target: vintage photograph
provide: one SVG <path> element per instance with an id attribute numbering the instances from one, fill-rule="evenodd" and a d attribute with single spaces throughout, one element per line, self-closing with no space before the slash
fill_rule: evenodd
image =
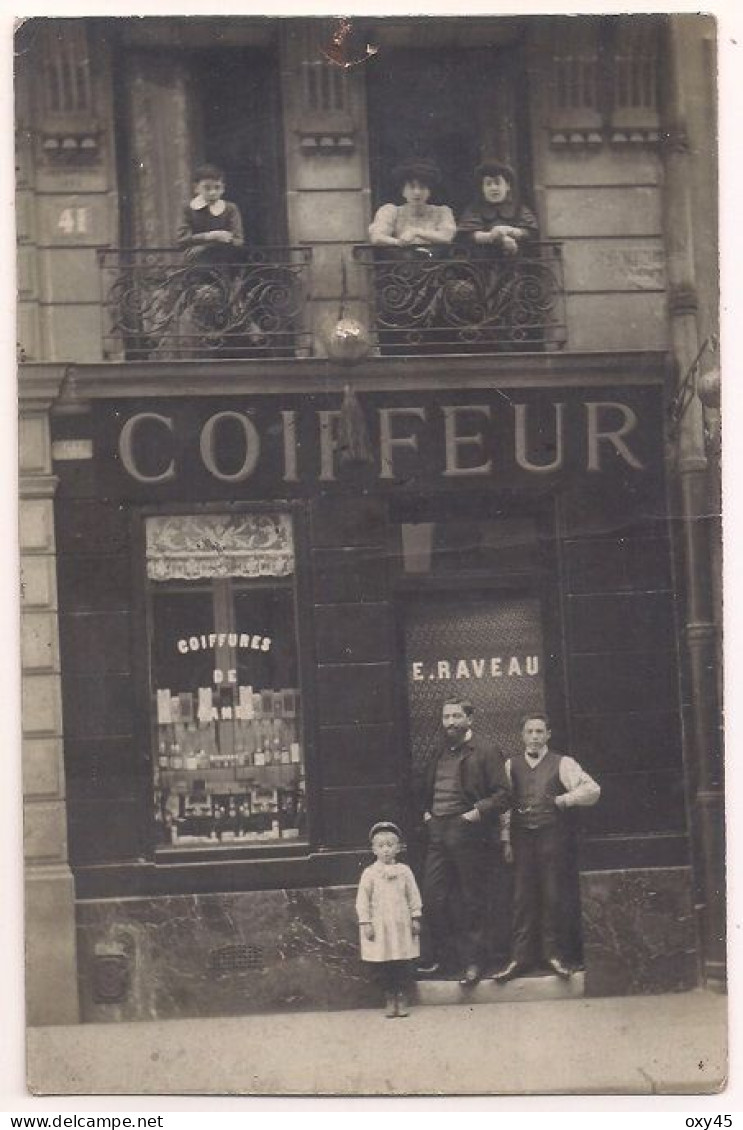
<path id="1" fill-rule="evenodd" d="M 726 1086 L 726 931 L 722 698 L 717 91 L 717 26 L 713 15 L 627 12 L 619 15 L 31 17 L 16 26 L 15 61 L 27 1082 L 31 1094 L 292 1094 L 361 1095 L 714 1094 Z"/>

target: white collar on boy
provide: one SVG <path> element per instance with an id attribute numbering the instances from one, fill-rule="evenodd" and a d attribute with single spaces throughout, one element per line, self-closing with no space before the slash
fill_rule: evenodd
<path id="1" fill-rule="evenodd" d="M 525 756 L 528 764 L 533 768 L 534 768 L 541 762 L 548 752 L 548 745 L 546 745 L 541 748 L 539 752 L 535 754 L 525 750 Z"/>
<path id="2" fill-rule="evenodd" d="M 207 202 L 201 194 L 197 194 L 190 202 L 190 207 L 195 210 L 201 210 L 208 207 L 211 214 L 215 216 L 219 216 L 225 211 L 226 205 L 224 199 L 220 199 L 211 204 L 207 204 Z"/>

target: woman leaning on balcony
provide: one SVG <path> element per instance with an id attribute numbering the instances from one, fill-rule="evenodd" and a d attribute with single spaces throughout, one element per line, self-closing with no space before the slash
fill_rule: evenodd
<path id="1" fill-rule="evenodd" d="M 451 243 L 456 233 L 456 224 L 452 210 L 446 205 L 429 204 L 430 197 L 437 192 L 440 184 L 439 170 L 433 162 L 423 159 L 406 162 L 394 170 L 393 177 L 405 202 L 401 204 L 386 204 L 379 208 L 369 228 L 369 237 L 372 244 L 399 247 L 444 244 Z"/>
<path id="2" fill-rule="evenodd" d="M 480 245 L 496 246 L 505 253 L 512 255 L 518 252 L 522 243 L 538 238 L 538 222 L 533 212 L 521 202 L 517 179 L 513 170 L 508 164 L 494 160 L 484 162 L 476 168 L 474 177 L 478 190 L 478 199 L 467 206 L 460 219 L 458 226 L 458 234 L 463 240 Z"/>

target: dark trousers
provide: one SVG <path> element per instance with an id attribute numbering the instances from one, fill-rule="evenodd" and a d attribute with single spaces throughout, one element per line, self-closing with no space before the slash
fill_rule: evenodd
<path id="1" fill-rule="evenodd" d="M 382 962 L 372 962 L 366 963 L 372 967 L 374 977 L 381 990 L 387 995 L 393 995 L 407 992 L 412 980 L 412 969 L 410 960 L 394 960 Z"/>
<path id="2" fill-rule="evenodd" d="M 489 856 L 489 837 L 479 822 L 467 822 L 459 816 L 434 817 L 427 823 L 428 841 L 423 883 L 423 918 L 433 952 L 430 957 L 445 965 L 457 962 L 462 964 L 481 963 L 484 957 L 489 885 L 487 879 Z"/>
<path id="3" fill-rule="evenodd" d="M 557 822 L 545 827 L 533 829 L 512 827 L 512 840 L 514 861 L 513 959 L 526 966 L 533 965 L 543 958 L 561 957 L 563 952 L 563 900 L 562 883 L 565 848 L 564 830 Z"/>

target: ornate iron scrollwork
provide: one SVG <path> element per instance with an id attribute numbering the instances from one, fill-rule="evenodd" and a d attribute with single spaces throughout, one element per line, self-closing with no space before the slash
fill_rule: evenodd
<path id="1" fill-rule="evenodd" d="M 184 258 L 178 251 L 154 249 L 103 251 L 99 253 L 104 285 L 104 311 L 109 323 L 103 331 L 108 353 L 120 351 L 130 358 L 163 359 L 208 357 L 293 356 L 297 350 L 309 350 L 309 336 L 303 326 L 305 276 L 311 255 L 311 248 L 262 248 L 246 250 L 232 260 L 216 263 Z"/>
<path id="2" fill-rule="evenodd" d="M 359 244 L 354 250 L 355 257 L 365 264 L 371 278 L 380 348 L 385 353 L 428 351 L 492 351 L 559 348 L 566 343 L 561 252 L 559 243 L 532 244 L 516 257 L 462 247 L 394 249 Z"/>

